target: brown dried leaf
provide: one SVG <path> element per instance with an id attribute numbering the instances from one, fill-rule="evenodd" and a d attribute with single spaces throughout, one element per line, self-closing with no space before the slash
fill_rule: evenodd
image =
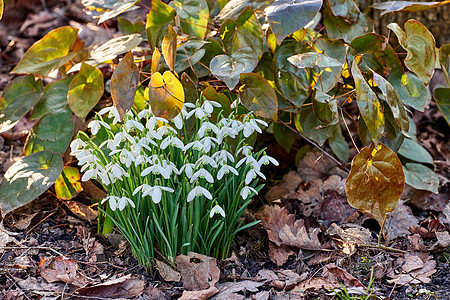
<path id="1" fill-rule="evenodd" d="M 180 273 L 175 270 L 168 265 L 163 262 L 156 259 L 155 260 L 155 266 L 162 278 L 166 281 L 173 281 L 178 282 L 182 279 Z"/>
<path id="2" fill-rule="evenodd" d="M 269 241 L 269 248 L 268 253 L 271 260 L 278 266 L 282 266 L 288 260 L 289 256 L 294 255 L 296 254 L 293 250 L 286 246 L 280 245 L 282 246 L 278 246 L 274 243 Z"/>
<path id="3" fill-rule="evenodd" d="M 132 278 L 131 274 L 112 280 L 107 281 L 107 282 L 88 287 L 78 289 L 73 292 L 75 296 L 71 299 L 86 299 L 86 297 L 105 298 L 115 298 L 120 295 L 121 298 L 130 298 L 139 297 L 143 292 L 145 285 L 145 281 L 136 278 Z"/>
<path id="4" fill-rule="evenodd" d="M 424 244 L 422 239 L 420 235 L 418 234 L 414 234 L 409 236 L 408 235 L 408 239 L 411 244 L 412 248 L 412 251 L 417 252 L 426 252 L 428 251 Z"/>
<path id="5" fill-rule="evenodd" d="M 24 218 L 21 219 L 14 223 L 13 226 L 20 230 L 24 230 L 28 228 L 30 226 L 32 219 L 39 213 L 36 213 L 29 215 Z"/>
<path id="6" fill-rule="evenodd" d="M 352 162 L 351 171 L 346 182 L 346 193 L 349 204 L 355 208 L 373 217 L 382 225 L 388 213 L 393 212 L 397 205 L 405 185 L 405 178 L 402 165 L 396 154 L 386 146 L 381 143 L 376 146 L 372 143 L 369 147 L 365 147 L 360 153 L 355 156 Z"/>
<path id="7" fill-rule="evenodd" d="M 78 217 L 83 220 L 87 221 L 91 223 L 95 220 L 97 219 L 98 213 L 97 211 L 88 206 L 77 201 L 71 200 L 62 201 L 70 210 L 73 213 Z"/>
<path id="8" fill-rule="evenodd" d="M 291 246 L 303 249 L 312 250 L 321 250 L 322 247 L 318 238 L 319 228 L 315 228 L 310 232 L 307 231 L 303 220 L 297 220 L 292 227 L 287 224 L 282 227 L 279 233 L 279 237 L 283 245 Z"/>
<path id="9" fill-rule="evenodd" d="M 246 292 L 246 291 L 254 293 L 259 292 L 258 288 L 264 284 L 264 282 L 257 282 L 249 280 L 244 280 L 239 282 L 226 282 L 218 285 L 218 288 L 221 292 L 215 296 L 213 300 L 223 300 L 242 299 L 246 298 L 241 295 L 236 293 L 240 292 Z"/>
<path id="10" fill-rule="evenodd" d="M 199 300 L 204 300 L 208 299 L 218 293 L 220 291 L 215 286 L 211 286 L 210 288 L 204 290 L 196 291 L 183 291 L 182 296 L 177 300 L 190 300 L 194 299 Z"/>
<path id="11" fill-rule="evenodd" d="M 69 283 L 79 287 L 86 285 L 88 281 L 85 277 L 77 272 L 78 268 L 78 265 L 76 261 L 72 259 L 65 259 L 61 257 L 51 257 L 47 258 L 42 258 L 39 264 L 39 268 L 41 276 L 49 283 L 57 281 L 61 281 Z"/>
<path id="12" fill-rule="evenodd" d="M 83 190 L 91 199 L 95 199 L 100 200 L 106 197 L 107 196 L 106 192 L 98 187 L 90 180 L 81 183 L 83 188 Z"/>
<path id="13" fill-rule="evenodd" d="M 315 292 L 322 291 L 328 292 L 333 289 L 339 288 L 342 286 L 337 282 L 330 282 L 324 278 L 320 277 L 318 278 L 313 278 L 302 282 L 295 286 L 291 291 L 291 293 L 293 293 L 297 294 L 301 296 L 306 296 L 306 292 L 315 291 Z"/>
<path id="14" fill-rule="evenodd" d="M 216 264 L 216 259 L 203 255 L 192 252 L 189 252 L 187 256 L 181 254 L 177 256 L 175 260 L 178 268 L 181 274 L 182 279 L 183 283 L 183 287 L 188 290 L 205 290 L 217 283 L 220 277 L 220 271 Z"/>
<path id="15" fill-rule="evenodd" d="M 352 275 L 345 270 L 337 266 L 333 263 L 330 263 L 324 267 L 323 273 L 322 275 L 327 281 L 332 282 L 338 282 L 343 281 L 347 287 L 360 287 L 365 288 L 363 284 L 357 279 Z"/>
<path id="16" fill-rule="evenodd" d="M 430 248 L 431 253 L 432 252 L 438 252 L 450 247 L 450 236 L 449 232 L 445 231 L 446 232 L 436 232 L 436 237 L 438 241 Z"/>
<path id="17" fill-rule="evenodd" d="M 262 220 L 262 224 L 267 231 L 268 235 L 270 241 L 274 242 L 277 246 L 281 246 L 282 242 L 279 236 L 280 231 L 284 225 L 293 226 L 295 217 L 293 214 L 288 214 L 286 208 L 282 208 L 278 206 L 266 206 Z"/>
<path id="18" fill-rule="evenodd" d="M 265 195 L 266 200 L 270 202 L 278 199 L 282 198 L 290 193 L 295 191 L 303 180 L 301 178 L 296 171 L 291 171 L 289 172 L 283 176 L 282 182 L 271 188 Z"/>
<path id="19" fill-rule="evenodd" d="M 300 161 L 297 170 L 299 175 L 302 177 L 303 181 L 312 181 L 318 179 L 322 179 L 328 177 L 327 173 L 333 168 L 338 165 L 329 158 L 325 156 L 321 153 L 315 152 L 308 152 L 304 158 Z"/>
<path id="20" fill-rule="evenodd" d="M 417 226 L 419 222 L 417 218 L 413 214 L 411 208 L 405 205 L 403 201 L 400 201 L 394 211 L 390 215 L 387 219 L 385 225 L 385 234 L 388 240 L 392 240 L 400 236 L 409 234 L 409 228 L 412 226 Z"/>
<path id="21" fill-rule="evenodd" d="M 429 256 L 425 259 L 421 259 L 419 255 L 407 254 L 405 257 L 405 263 L 402 268 L 403 272 L 406 272 L 397 275 L 391 276 L 393 279 L 388 281 L 390 284 L 394 283 L 398 285 L 426 283 L 432 282 L 430 276 L 436 272 L 436 260 L 431 260 L 431 256 Z"/>

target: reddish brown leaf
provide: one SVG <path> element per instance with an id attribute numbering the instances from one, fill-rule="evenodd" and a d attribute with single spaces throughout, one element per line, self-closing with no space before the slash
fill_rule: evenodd
<path id="1" fill-rule="evenodd" d="M 143 292 L 145 285 L 145 281 L 135 278 L 131 278 L 131 274 L 96 285 L 84 288 L 77 289 L 74 294 L 81 297 L 74 297 L 77 299 L 86 299 L 86 297 L 105 298 L 115 298 L 120 295 L 121 298 L 132 298 L 139 297 Z"/>
<path id="2" fill-rule="evenodd" d="M 181 254 L 177 256 L 175 260 L 178 268 L 181 274 L 183 283 L 183 287 L 188 290 L 193 290 L 197 291 L 201 290 L 205 290 L 215 285 L 218 281 L 220 277 L 220 271 L 216 264 L 216 259 L 203 255 L 192 252 L 189 252 L 187 256 Z"/>
<path id="3" fill-rule="evenodd" d="M 77 262 L 72 259 L 65 259 L 61 257 L 51 257 L 49 258 L 42 258 L 39 267 L 40 273 L 43 278 L 49 283 L 57 281 L 61 281 L 69 283 L 80 287 L 86 285 L 88 281 L 85 277 L 77 272 L 78 268 Z"/>

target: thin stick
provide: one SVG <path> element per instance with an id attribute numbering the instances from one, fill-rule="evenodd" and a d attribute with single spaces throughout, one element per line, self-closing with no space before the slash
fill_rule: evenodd
<path id="1" fill-rule="evenodd" d="M 347 172 L 351 172 L 350 171 L 344 164 L 340 162 L 331 155 L 324 150 L 317 144 L 313 141 L 302 134 L 284 122 L 280 120 L 278 121 L 281 123 L 289 129 L 307 141 L 312 145 L 322 152 L 325 156 L 329 158 L 336 163 L 344 170 Z"/>

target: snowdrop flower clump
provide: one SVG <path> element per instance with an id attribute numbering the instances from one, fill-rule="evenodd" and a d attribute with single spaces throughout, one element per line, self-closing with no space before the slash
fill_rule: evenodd
<path id="1" fill-rule="evenodd" d="M 266 179 L 260 168 L 270 163 L 278 165 L 276 160 L 266 155 L 263 150 L 256 152 L 248 142 L 250 136 L 260 132 L 269 124 L 250 113 L 238 117 L 235 110 L 228 116 L 223 116 L 219 103 L 204 99 L 195 103 L 186 103 L 180 113 L 172 120 L 154 116 L 150 107 L 138 112 L 128 111 L 122 119 L 114 106 L 102 109 L 89 124 L 92 136 L 81 132 L 71 144 L 71 154 L 77 158 L 83 174 L 82 181 L 94 179 L 103 185 L 109 195 L 99 203 L 103 211 L 103 227 L 110 218 L 118 230 L 129 240 L 135 255 L 142 264 L 150 267 L 154 256 L 154 247 L 171 262 L 177 254 L 192 251 L 223 258 L 227 256 L 233 239 L 237 232 L 258 222 L 243 225 L 241 217 L 250 200 L 263 186 L 258 184 L 258 178 Z"/>

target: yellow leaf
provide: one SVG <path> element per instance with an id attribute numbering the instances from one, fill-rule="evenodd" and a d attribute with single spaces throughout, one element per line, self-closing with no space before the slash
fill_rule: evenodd
<path id="1" fill-rule="evenodd" d="M 170 71 L 166 71 L 162 76 L 161 73 L 157 72 L 152 75 L 149 87 L 149 99 L 153 114 L 158 117 L 162 117 L 168 119 L 172 119 L 179 114 L 184 104 L 184 91 L 181 83 Z"/>

